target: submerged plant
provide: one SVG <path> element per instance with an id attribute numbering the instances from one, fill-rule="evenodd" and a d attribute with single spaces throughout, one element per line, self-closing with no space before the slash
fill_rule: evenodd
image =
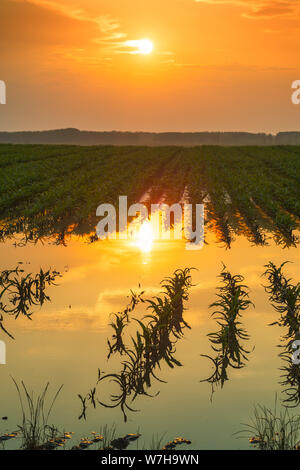
<path id="1" fill-rule="evenodd" d="M 144 291 L 137 294 L 131 291 L 131 296 L 130 301 L 126 308 L 121 312 L 114 314 L 115 321 L 112 321 L 110 324 L 114 331 L 114 333 L 112 337 L 115 343 L 111 343 L 108 339 L 107 341 L 109 348 L 108 360 L 110 356 L 116 352 L 123 354 L 126 349 L 123 340 L 123 335 L 125 327 L 130 323 L 129 316 L 140 302 L 144 302 L 143 297 Z"/>
<path id="2" fill-rule="evenodd" d="M 249 290 L 247 286 L 243 284 L 244 277 L 240 275 L 233 275 L 227 270 L 224 264 L 220 276 L 222 284 L 218 289 L 217 296 L 218 300 L 210 305 L 210 308 L 216 308 L 212 314 L 220 327 L 219 331 L 208 334 L 212 350 L 217 353 L 214 356 L 200 355 L 207 358 L 213 363 L 214 370 L 212 375 L 201 381 L 210 383 L 212 387 L 212 396 L 213 394 L 215 385 L 221 385 L 221 389 L 228 378 L 228 367 L 239 369 L 244 367 L 250 351 L 246 350 L 240 342 L 242 340 L 248 340 L 249 336 L 246 331 L 241 325 L 240 319 L 242 312 L 249 308 L 253 304 L 249 299 Z"/>
<path id="3" fill-rule="evenodd" d="M 60 386 L 46 409 L 46 401 L 49 385 L 49 381 L 40 395 L 39 394 L 35 400 L 32 393 L 29 393 L 23 381 L 21 382 L 21 386 L 13 379 L 15 385 L 18 393 L 22 412 L 22 424 L 18 426 L 20 436 L 22 440 L 21 448 L 28 450 L 36 450 L 42 448 L 44 444 L 56 438 L 59 433 L 58 429 L 54 426 L 49 425 L 49 418 L 57 398 L 63 386 Z"/>
<path id="4" fill-rule="evenodd" d="M 280 315 L 278 320 L 270 325 L 277 325 L 285 329 L 285 333 L 281 336 L 281 344 L 278 346 L 283 349 L 279 356 L 285 364 L 279 369 L 283 372 L 280 383 L 284 388 L 285 397 L 284 402 L 287 406 L 294 407 L 300 404 L 300 365 L 292 362 L 293 345 L 294 341 L 300 339 L 300 283 L 292 284 L 291 279 L 286 278 L 283 272 L 283 269 L 287 262 L 283 263 L 278 267 L 270 261 L 266 266 L 266 270 L 264 274 L 268 280 L 268 285 L 264 286 L 265 290 L 268 294 L 273 307 Z"/>
<path id="5" fill-rule="evenodd" d="M 114 344 L 108 341 L 109 349 L 109 357 L 113 354 L 118 353 L 124 357 L 122 364 L 122 370 L 118 373 L 102 374 L 99 370 L 97 385 L 107 379 L 118 385 L 119 393 L 111 395 L 111 402 L 107 404 L 95 398 L 96 387 L 85 396 L 79 395 L 82 406 L 82 412 L 79 418 L 86 418 L 87 403 L 91 403 L 95 409 L 97 403 L 108 408 L 120 407 L 125 421 L 127 420 L 127 411 L 136 411 L 129 402 L 135 400 L 138 395 L 151 396 L 148 391 L 152 384 L 153 379 L 162 382 L 156 375 L 156 370 L 161 368 L 161 362 L 165 362 L 170 368 L 182 365 L 174 356 L 176 343 L 183 335 L 184 328 L 191 328 L 183 318 L 185 308 L 184 304 L 188 299 L 188 292 L 192 284 L 191 279 L 190 268 L 175 270 L 172 277 L 164 279 L 161 284 L 163 288 L 162 295 L 149 299 L 142 298 L 142 293 L 138 295 L 133 294 L 129 306 L 122 312 L 115 314 L 115 322 L 111 324 L 115 332 L 113 336 Z M 131 318 L 129 315 L 140 301 L 147 304 L 147 309 L 151 311 L 141 319 Z M 123 340 L 123 333 L 125 326 L 129 325 L 133 319 L 140 329 L 136 331 L 135 336 L 131 336 L 129 345 Z"/>
<path id="6" fill-rule="evenodd" d="M 274 410 L 262 405 L 254 405 L 253 415 L 250 418 L 250 423 L 244 425 L 244 429 L 236 433 L 241 438 L 244 434 L 248 438 L 250 444 L 259 450 L 298 450 L 300 441 L 300 415 L 291 415 L 285 406 L 283 410 L 277 411 L 277 398 L 276 396 Z"/>
<path id="7" fill-rule="evenodd" d="M 287 328 L 287 331 L 283 338 L 287 340 L 294 338 L 295 334 L 299 332 L 300 326 L 300 282 L 294 285 L 291 283 L 291 279 L 286 278 L 283 272 L 283 268 L 288 262 L 284 262 L 278 267 L 271 262 L 269 262 L 265 267 L 267 268 L 264 274 L 268 279 L 269 283 L 267 286 L 264 286 L 265 290 L 268 294 L 273 307 L 280 315 L 279 320 L 278 320 L 270 325 L 276 325 Z"/>
<path id="8" fill-rule="evenodd" d="M 0 312 L 0 328 L 8 335 L 12 338 L 14 337 L 6 330 L 3 324 L 4 320 L 4 314 L 14 316 L 16 320 L 21 315 L 23 315 L 29 319 L 31 319 L 32 312 L 30 311 L 32 307 L 38 305 L 42 306 L 46 301 L 50 301 L 50 297 L 46 293 L 46 288 L 52 285 L 56 285 L 55 282 L 58 277 L 62 277 L 58 271 L 49 269 L 50 270 L 44 271 L 41 267 L 39 273 L 33 275 L 32 273 L 24 274 L 24 269 L 21 268 L 22 262 L 19 262 L 15 269 L 0 271 Z"/>

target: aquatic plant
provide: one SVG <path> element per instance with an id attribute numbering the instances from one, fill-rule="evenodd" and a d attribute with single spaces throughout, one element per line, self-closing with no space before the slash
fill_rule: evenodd
<path id="1" fill-rule="evenodd" d="M 300 403 L 300 365 L 292 362 L 293 345 L 294 341 L 300 339 L 300 283 L 293 284 L 290 279 L 285 277 L 283 270 L 287 262 L 282 263 L 278 268 L 274 263 L 270 262 L 265 266 L 266 270 L 264 274 L 268 280 L 268 284 L 264 287 L 269 296 L 269 298 L 275 311 L 279 313 L 279 319 L 270 324 L 279 326 L 285 329 L 285 333 L 281 336 L 281 344 L 277 346 L 283 349 L 278 356 L 283 360 L 283 366 L 279 369 L 283 372 L 280 383 L 283 387 L 285 396 L 284 403 L 290 407 L 297 407 Z"/>
<path id="2" fill-rule="evenodd" d="M 212 350 L 217 353 L 215 356 L 205 355 L 200 355 L 209 359 L 213 364 L 213 373 L 207 378 L 200 381 L 210 383 L 212 387 L 212 396 L 214 392 L 214 385 L 223 387 L 228 378 L 228 367 L 239 369 L 243 368 L 248 360 L 249 351 L 239 342 L 249 340 L 249 336 L 246 331 L 241 325 L 240 319 L 243 311 L 254 305 L 249 299 L 249 290 L 247 286 L 243 284 L 244 277 L 240 275 L 233 275 L 227 270 L 225 264 L 219 276 L 222 284 L 218 289 L 217 296 L 218 300 L 210 305 L 210 308 L 216 308 L 212 314 L 220 327 L 219 331 L 210 333 L 207 335 L 210 341 Z"/>
<path id="3" fill-rule="evenodd" d="M 0 434 L 0 448 L 5 449 L 5 443 L 13 439 L 18 439 L 19 445 L 15 447 L 24 450 L 44 450 L 51 451 L 59 449 L 70 450 L 85 450 L 89 449 L 96 450 L 126 450 L 132 443 L 136 442 L 138 447 L 138 441 L 141 436 L 141 432 L 130 433 L 117 437 L 117 428 L 115 424 L 111 425 L 102 425 L 98 433 L 94 431 L 87 436 L 80 438 L 79 442 L 71 447 L 66 443 L 74 437 L 74 432 L 68 431 L 62 432 L 55 426 L 49 424 L 49 419 L 56 401 L 62 389 L 62 385 L 57 391 L 47 406 L 47 395 L 49 387 L 49 382 L 38 396 L 35 399 L 33 393 L 29 393 L 23 381 L 19 384 L 12 378 L 18 393 L 22 414 L 22 424 L 19 425 L 17 431 Z M 147 447 L 151 450 L 172 450 L 178 445 L 191 443 L 190 441 L 182 438 L 177 438 L 172 441 L 168 442 L 165 446 L 161 446 L 164 436 L 153 438 L 151 442 Z"/>
<path id="4" fill-rule="evenodd" d="M 280 410 L 277 409 L 277 395 L 275 401 L 275 405 L 273 410 L 263 405 L 254 405 L 253 414 L 250 418 L 250 423 L 244 424 L 244 428 L 236 434 L 238 437 L 242 437 L 246 436 L 249 440 L 250 444 L 259 450 L 299 450 L 300 436 L 300 415 L 291 415 L 286 407 Z"/>
<path id="5" fill-rule="evenodd" d="M 109 448 L 110 446 L 111 441 L 115 439 L 116 437 L 117 428 L 115 424 L 110 425 L 106 424 L 100 427 L 100 435 L 104 436 L 103 437 L 103 441 L 102 439 L 101 444 L 100 450 L 105 450 Z"/>
<path id="6" fill-rule="evenodd" d="M 45 271 L 41 268 L 37 274 L 28 273 L 23 275 L 25 271 L 22 267 L 23 263 L 19 262 L 15 269 L 6 270 L 0 271 L 0 312 L 0 328 L 9 336 L 13 339 L 13 337 L 4 326 L 4 314 L 12 316 L 16 319 L 21 315 L 25 316 L 26 318 L 31 319 L 32 312 L 31 308 L 38 305 L 42 306 L 46 301 L 50 301 L 50 297 L 46 293 L 46 288 L 55 284 L 56 279 L 62 276 L 58 271 L 49 269 Z"/>
<path id="7" fill-rule="evenodd" d="M 35 399 L 33 393 L 29 393 L 23 381 L 21 381 L 20 387 L 14 379 L 12 379 L 16 387 L 18 393 L 22 414 L 22 424 L 18 425 L 19 434 L 22 440 L 21 447 L 22 449 L 31 450 L 36 450 L 40 448 L 48 442 L 56 439 L 59 434 L 59 430 L 54 426 L 49 424 L 49 418 L 54 405 L 63 386 L 60 386 L 47 407 L 46 402 L 49 385 L 49 381 L 46 385 L 43 391 Z"/>
<path id="8" fill-rule="evenodd" d="M 267 268 L 264 274 L 268 279 L 269 283 L 268 285 L 264 286 L 265 290 L 268 294 L 273 307 L 280 315 L 279 319 L 270 325 L 277 325 L 288 329 L 283 338 L 285 340 L 291 339 L 299 332 L 300 326 L 300 282 L 294 285 L 291 283 L 291 279 L 286 278 L 283 272 L 283 267 L 289 262 L 284 262 L 278 267 L 270 261 L 265 267 Z"/>
<path id="9" fill-rule="evenodd" d="M 115 321 L 110 322 L 110 326 L 114 329 L 115 333 L 111 336 L 115 343 L 111 343 L 108 339 L 107 342 L 109 347 L 109 351 L 108 358 L 109 359 L 111 355 L 117 352 L 122 355 L 126 350 L 123 340 L 123 335 L 125 327 L 130 323 L 129 314 L 133 312 L 136 307 L 140 302 L 144 302 L 143 297 L 144 291 L 142 291 L 137 294 L 130 290 L 130 301 L 126 307 L 123 311 L 113 315 L 115 319 Z"/>
<path id="10" fill-rule="evenodd" d="M 79 395 L 82 407 L 82 411 L 79 418 L 86 418 L 86 413 L 88 402 L 95 408 L 97 403 L 107 408 L 113 408 L 120 407 L 125 421 L 127 420 L 127 411 L 137 411 L 128 402 L 130 398 L 131 403 L 139 396 L 152 396 L 148 391 L 152 385 L 152 379 L 162 381 L 156 374 L 156 369 L 161 368 L 161 362 L 165 362 L 170 367 L 181 366 L 180 361 L 175 358 L 175 344 L 183 336 L 185 328 L 190 328 L 183 316 L 185 308 L 184 304 L 188 299 L 189 295 L 188 291 L 192 285 L 190 268 L 176 270 L 172 277 L 165 278 L 161 283 L 163 290 L 162 295 L 149 299 L 142 298 L 143 292 L 138 295 L 131 293 L 132 297 L 128 307 L 122 312 L 115 314 L 116 322 L 111 324 L 115 332 L 113 336 L 116 342 L 112 345 L 108 340 L 109 350 L 108 358 L 113 354 L 118 353 L 125 357 L 121 364 L 122 370 L 118 373 L 103 374 L 98 369 L 98 380 L 96 386 L 85 396 Z M 95 397 L 97 386 L 106 379 L 118 385 L 119 393 L 111 395 L 111 402 L 107 404 Z M 128 316 L 139 302 L 146 304 L 150 314 L 145 315 L 141 320 Z M 122 336 L 124 329 L 131 321 L 135 322 L 140 329 L 136 331 L 135 336 L 131 336 L 129 345 L 125 343 Z"/>

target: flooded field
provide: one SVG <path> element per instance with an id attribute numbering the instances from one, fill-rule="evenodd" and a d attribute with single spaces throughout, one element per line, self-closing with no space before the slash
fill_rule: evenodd
<path id="1" fill-rule="evenodd" d="M 97 465 L 119 464 L 133 468 L 141 464 L 199 464 L 203 454 L 228 459 L 228 450 L 249 450 L 240 454 L 269 458 L 271 454 L 259 450 L 300 450 L 300 91 L 299 48 L 300 0 L 132 0 L 0 0 L 1 73 L 0 78 L 0 227 L 0 450 L 22 450 L 22 463 L 31 450 L 60 450 L 34 454 L 34 460 L 71 459 L 95 460 Z M 63 450 L 105 451 L 74 454 Z M 1 453 L 10 458 L 20 452 Z"/>
<path id="2" fill-rule="evenodd" d="M 149 448 L 153 437 L 164 435 L 163 443 L 180 436 L 192 441 L 191 449 L 238 449 L 249 448 L 248 439 L 238 439 L 233 434 L 242 429 L 241 423 L 248 422 L 254 402 L 273 406 L 276 392 L 281 400 L 283 388 L 279 383 L 281 361 L 277 345 L 282 334 L 280 326 L 267 326 L 278 319 L 278 315 L 272 307 L 262 285 L 267 281 L 262 275 L 269 260 L 278 265 L 287 260 L 293 262 L 285 267 L 285 273 L 296 281 L 299 277 L 299 255 L 296 248 L 283 249 L 271 240 L 268 246 L 252 246 L 244 236 L 237 237 L 229 251 L 217 243 L 215 235 L 211 232 L 206 235 L 207 244 L 199 251 L 186 251 L 184 241 L 152 241 L 135 243 L 124 240 L 99 241 L 90 245 L 85 238 L 72 237 L 64 247 L 47 243 L 27 244 L 21 247 L 8 240 L 0 245 L 1 269 L 14 269 L 19 261 L 25 272 L 35 273 L 53 268 L 63 275 L 55 281 L 57 285 L 46 289 L 51 301 L 32 308 L 33 314 L 30 320 L 22 315 L 5 320 L 5 328 L 14 336 L 14 340 L 1 332 L 1 338 L 7 344 L 7 365 L 0 368 L 1 380 L 1 396 L 0 415 L 9 419 L 0 421 L 1 434 L 14 431 L 20 422 L 21 414 L 17 392 L 11 377 L 18 381 L 23 380 L 29 390 L 39 394 L 49 380 L 51 396 L 63 384 L 49 420 L 61 430 L 74 432 L 72 446 L 93 431 L 98 433 L 104 425 L 117 425 L 118 435 L 140 432 L 143 436 L 131 447 Z M 176 344 L 176 358 L 183 365 L 172 368 L 162 363 L 156 375 L 165 382 L 154 381 L 149 392 L 153 397 L 139 396 L 132 405 L 138 412 L 127 412 L 127 423 L 119 407 L 112 409 L 99 405 L 95 408 L 88 406 L 86 420 L 78 418 L 83 409 L 78 394 L 85 396 L 97 383 L 98 371 L 108 374 L 119 371 L 122 357 L 117 355 L 107 360 L 109 349 L 107 342 L 112 337 L 111 314 L 124 310 L 132 293 L 143 290 L 148 298 L 159 294 L 161 290 L 160 282 L 167 276 L 171 276 L 175 270 L 187 267 L 197 268 L 191 272 L 193 284 L 183 317 L 192 329 L 184 329 L 184 335 Z M 250 290 L 250 300 L 255 304 L 242 313 L 242 323 L 250 338 L 242 343 L 250 352 L 245 368 L 228 370 L 229 379 L 222 388 L 216 387 L 211 402 L 211 385 L 202 381 L 214 372 L 210 360 L 200 355 L 211 355 L 211 346 L 207 334 L 218 329 L 209 305 L 216 301 L 216 289 L 220 284 L 219 276 L 223 262 L 232 274 L 241 274 Z M 108 404 L 111 393 L 118 392 L 117 385 L 105 380 L 97 385 L 97 397 Z M 132 317 L 140 319 L 149 312 L 144 304 L 138 304 Z M 6 443 L 6 448 L 18 447 L 17 438 Z M 131 323 L 128 328 L 133 336 L 138 326 Z"/>
<path id="3" fill-rule="evenodd" d="M 170 147 L 100 147 L 3 145 L 0 149 L 1 184 L 0 205 L 0 346 L 6 350 L 6 363 L 0 366 L 0 442 L 7 448 L 40 448 L 50 436 L 62 437 L 61 445 L 75 446 L 92 432 L 106 434 L 107 444 L 121 437 L 115 444 L 159 449 L 163 446 L 199 449 L 228 449 L 249 448 L 249 438 L 257 437 L 255 429 L 242 440 L 236 435 L 249 420 L 255 403 L 272 407 L 275 401 L 298 408 L 300 398 L 300 365 L 292 362 L 293 342 L 298 338 L 300 321 L 299 302 L 299 147 L 228 147 L 206 146 L 190 148 Z M 41 426 L 49 434 L 28 439 L 25 427 L 35 421 L 36 399 L 41 416 L 62 384 L 49 418 Z M 18 394 L 22 397 L 23 408 L 29 402 L 34 417 L 22 416 Z M 283 445 L 295 447 L 299 437 Z M 99 442 L 85 441 L 87 448 Z M 41 394 L 49 381 L 46 397 Z M 16 437 L 13 432 L 22 429 Z"/>

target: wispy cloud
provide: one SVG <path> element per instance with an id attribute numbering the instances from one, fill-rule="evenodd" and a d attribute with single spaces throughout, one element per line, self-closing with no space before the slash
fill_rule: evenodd
<path id="1" fill-rule="evenodd" d="M 298 10 L 299 6 L 299 0 L 232 0 L 194 0 L 198 3 L 202 3 L 214 5 L 223 5 L 228 4 L 243 7 L 246 9 L 242 16 L 249 18 L 268 18 L 279 17 L 288 15 L 292 15 Z"/>
<path id="2" fill-rule="evenodd" d="M 104 55 L 111 56 L 118 54 L 137 54 L 141 53 L 140 42 L 144 38 L 135 38 L 129 37 L 128 33 L 123 30 L 120 20 L 107 14 L 98 16 L 90 13 L 87 8 L 77 8 L 60 0 L 16 0 L 17 2 L 28 3 L 59 13 L 64 16 L 74 20 L 91 23 L 98 32 L 92 40 L 93 45 L 100 46 L 98 50 L 102 51 Z M 83 49 L 79 51 L 65 51 L 64 56 L 76 57 L 80 60 L 84 60 L 90 63 L 98 60 L 90 56 L 90 51 L 85 58 Z M 172 55 L 172 52 L 164 51 L 156 51 L 157 55 Z M 110 58 L 106 57 L 106 61 Z"/>
<path id="3" fill-rule="evenodd" d="M 73 8 L 68 5 L 63 4 L 62 2 L 58 2 L 54 0 L 16 0 L 24 3 L 29 3 L 46 8 L 62 13 L 64 15 L 74 19 L 88 21 L 92 19 L 87 15 L 83 9 L 79 8 Z"/>
<path id="4" fill-rule="evenodd" d="M 219 71 L 231 73 L 240 73 L 244 72 L 247 73 L 251 72 L 256 73 L 263 72 L 294 72 L 299 71 L 300 67 L 298 66 L 292 67 L 276 66 L 263 66 L 239 64 L 240 63 L 224 64 L 206 65 L 199 63 L 175 63 L 176 67 L 181 68 L 200 69 L 198 70 L 209 72 L 214 72 Z"/>
<path id="5" fill-rule="evenodd" d="M 29 3 L 51 10 L 53 10 L 69 18 L 80 21 L 89 22 L 95 26 L 96 25 L 100 35 L 94 38 L 93 42 L 97 44 L 103 44 L 104 48 L 117 46 L 120 42 L 120 40 L 126 38 L 127 34 L 121 30 L 121 25 L 119 20 L 108 15 L 96 16 L 90 14 L 86 9 L 80 8 L 76 8 L 66 4 L 62 1 L 50 0 L 19 0 L 17 1 Z"/>
<path id="6" fill-rule="evenodd" d="M 100 41 L 114 43 L 119 40 L 127 37 L 127 34 L 120 30 L 121 26 L 118 20 L 112 18 L 107 15 L 103 16 L 100 16 L 93 19 L 98 25 L 101 32 L 103 33 L 103 37 L 100 38 Z M 99 39 L 95 41 L 99 43 Z"/>

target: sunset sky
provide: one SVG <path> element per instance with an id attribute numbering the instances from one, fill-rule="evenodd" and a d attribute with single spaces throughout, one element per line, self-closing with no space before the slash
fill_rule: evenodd
<path id="1" fill-rule="evenodd" d="M 7 83 L 7 104 L 0 107 L 0 130 L 32 130 L 71 127 L 90 130 L 199 131 L 207 130 L 276 132 L 282 130 L 300 130 L 300 107 L 291 103 L 291 83 L 300 77 L 300 0 L 50 0 L 0 0 L 0 79 Z M 143 54 L 138 41 L 146 38 L 154 48 L 149 54 Z"/>

